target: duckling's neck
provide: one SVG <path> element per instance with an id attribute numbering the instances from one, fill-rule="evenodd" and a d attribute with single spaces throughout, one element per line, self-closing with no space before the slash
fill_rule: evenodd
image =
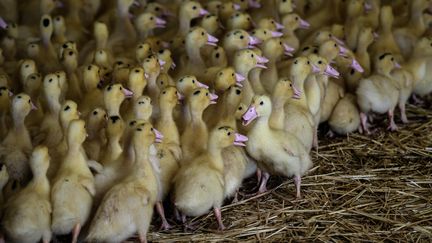
<path id="1" fill-rule="evenodd" d="M 190 29 L 190 24 L 191 20 L 190 16 L 188 16 L 186 12 L 182 11 L 181 10 L 179 17 L 180 21 L 179 28 L 179 34 L 182 36 L 186 36 Z"/>
<path id="2" fill-rule="evenodd" d="M 199 46 L 186 46 L 186 51 L 189 58 L 189 62 L 192 64 L 194 69 L 198 70 L 202 69 L 201 70 L 205 69 L 206 66 L 205 65 L 200 52 L 201 47 Z"/>
<path id="3" fill-rule="evenodd" d="M 195 109 L 189 108 L 191 116 L 190 116 L 192 124 L 193 123 L 203 123 L 202 114 L 203 116 L 203 110 L 201 109 Z"/>
<path id="4" fill-rule="evenodd" d="M 48 179 L 46 176 L 46 171 L 33 171 L 33 176 L 32 180 L 29 184 L 29 187 L 33 187 L 38 193 L 45 195 L 49 195 L 50 191 L 50 184 Z"/>
<path id="5" fill-rule="evenodd" d="M 423 16 L 422 12 L 416 9 L 410 14 L 412 14 L 408 24 L 410 30 L 414 31 L 418 37 L 419 36 L 422 35 L 426 29 L 426 25 L 425 25 Z"/>
<path id="6" fill-rule="evenodd" d="M 149 95 L 152 100 L 152 101 L 156 102 L 158 100 L 158 96 L 160 92 L 160 90 L 156 82 L 157 80 L 158 75 L 159 77 L 160 72 L 151 73 L 149 74 L 148 83 L 147 90 L 148 88 Z"/>
<path id="7" fill-rule="evenodd" d="M 25 129 L 25 119 L 27 115 L 28 114 L 17 113 L 19 112 L 13 112 L 12 116 L 13 116 L 14 127 L 16 130 Z"/>
<path id="8" fill-rule="evenodd" d="M 208 145 L 208 154 L 210 159 L 209 163 L 210 162 L 213 167 L 221 172 L 225 171 L 224 170 L 224 165 L 222 156 L 221 151 L 220 145 L 219 144 L 215 144 L 210 138 Z"/>
<path id="9" fill-rule="evenodd" d="M 61 105 L 59 99 L 60 98 L 59 95 L 49 95 L 45 98 L 47 98 L 48 104 L 48 108 L 50 113 L 54 115 L 58 116 L 59 112 L 61 108 Z"/>
<path id="10" fill-rule="evenodd" d="M 109 144 L 108 148 L 112 156 L 112 158 L 117 158 L 123 151 L 123 150 L 120 144 L 120 136 L 114 136 L 114 137 L 109 139 Z"/>
<path id="11" fill-rule="evenodd" d="M 111 103 L 107 104 L 107 108 L 106 106 L 108 116 L 120 116 L 120 108 L 122 101 L 118 101 L 114 102 L 109 102 Z"/>
<path id="12" fill-rule="evenodd" d="M 173 112 L 174 106 L 173 106 L 169 104 L 167 105 L 160 105 L 160 110 L 161 120 L 166 121 L 173 121 Z"/>
<path id="13" fill-rule="evenodd" d="M 260 68 L 256 68 L 250 71 L 250 82 L 253 89 L 256 94 L 265 94 L 266 92 L 263 86 L 260 78 L 262 71 L 262 69 Z"/>
<path id="14" fill-rule="evenodd" d="M 286 99 L 285 97 L 276 96 L 272 97 L 272 112 L 270 117 L 269 122 L 271 126 L 272 127 L 280 130 L 284 128 L 285 111 L 284 110 Z"/>
<path id="15" fill-rule="evenodd" d="M 145 144 L 147 145 L 139 144 L 135 144 L 137 145 L 133 145 L 134 157 L 135 162 L 135 166 L 137 166 L 137 169 L 142 171 L 143 170 L 147 170 L 150 168 L 149 153 L 149 146 L 151 145 Z"/>

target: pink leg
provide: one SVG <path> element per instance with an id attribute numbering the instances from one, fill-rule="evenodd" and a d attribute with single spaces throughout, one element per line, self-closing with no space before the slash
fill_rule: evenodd
<path id="1" fill-rule="evenodd" d="M 393 110 L 389 110 L 388 113 L 389 125 L 387 129 L 391 131 L 396 131 L 398 128 L 394 121 L 394 117 Z"/>
<path id="2" fill-rule="evenodd" d="M 401 102 L 402 103 L 399 103 L 400 114 L 401 116 L 401 120 L 404 124 L 409 123 L 409 121 L 406 115 L 405 103 Z"/>
<path id="3" fill-rule="evenodd" d="M 72 243 L 76 243 L 78 239 L 79 234 L 81 229 L 81 227 L 80 223 L 77 223 L 74 227 L 72 233 Z"/>
<path id="4" fill-rule="evenodd" d="M 314 129 L 313 138 L 313 148 L 315 148 L 318 153 L 318 135 L 317 128 Z"/>
<path id="5" fill-rule="evenodd" d="M 297 175 L 295 176 L 294 177 L 294 181 L 296 188 L 296 198 L 299 199 L 301 198 L 301 194 L 300 190 L 301 186 L 301 176 Z"/>
<path id="6" fill-rule="evenodd" d="M 364 132 L 369 135 L 370 133 L 369 129 L 368 128 L 367 119 L 368 119 L 366 114 L 362 112 L 360 113 L 361 123 L 361 124 L 363 131 Z"/>
<path id="7" fill-rule="evenodd" d="M 218 229 L 222 231 L 223 230 L 225 229 L 225 225 L 224 227 L 222 220 L 221 212 L 220 208 L 215 207 L 214 209 L 214 213 L 217 220 L 219 226 Z"/>
<path id="8" fill-rule="evenodd" d="M 176 208 L 178 207 L 174 207 L 174 211 L 175 217 L 177 221 L 182 221 L 182 218 L 180 213 L 178 209 Z"/>
<path id="9" fill-rule="evenodd" d="M 238 194 L 239 194 L 238 190 L 237 190 L 231 203 L 233 204 L 238 202 Z"/>
<path id="10" fill-rule="evenodd" d="M 331 130 L 329 130 L 326 135 L 326 136 L 330 138 L 334 138 L 335 137 L 335 133 Z"/>
<path id="11" fill-rule="evenodd" d="M 266 172 L 263 172 L 262 179 L 261 177 L 261 182 L 258 192 L 258 194 L 261 194 L 267 191 L 266 185 L 268 180 L 270 176 L 270 174 Z"/>
<path id="12" fill-rule="evenodd" d="M 262 173 L 261 169 L 257 168 L 256 172 L 257 180 L 257 186 L 259 186 L 262 179 Z"/>
<path id="13" fill-rule="evenodd" d="M 157 202 L 156 204 L 156 208 L 158 212 L 158 214 L 159 214 L 162 221 L 161 229 L 163 230 L 167 230 L 173 227 L 167 222 L 165 215 L 163 206 L 161 202 Z"/>
<path id="14" fill-rule="evenodd" d="M 144 234 L 140 233 L 139 236 L 139 242 L 142 243 L 147 243 L 147 241 L 146 234 Z"/>
<path id="15" fill-rule="evenodd" d="M 416 94 L 412 94 L 412 96 L 413 100 L 416 105 L 420 105 L 424 103 L 419 97 L 418 98 Z"/>

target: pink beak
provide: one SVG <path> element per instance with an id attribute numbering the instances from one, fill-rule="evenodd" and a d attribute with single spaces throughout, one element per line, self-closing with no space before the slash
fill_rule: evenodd
<path id="1" fill-rule="evenodd" d="M 207 34 L 208 39 L 207 42 L 208 45 L 217 46 L 218 39 L 215 37 L 209 34 Z"/>
<path id="2" fill-rule="evenodd" d="M 295 85 L 292 86 L 294 93 L 292 97 L 294 99 L 300 99 L 301 97 L 301 91 L 296 88 Z"/>
<path id="3" fill-rule="evenodd" d="M 199 10 L 199 14 L 201 17 L 206 15 L 210 13 L 206 10 L 202 8 Z"/>
<path id="4" fill-rule="evenodd" d="M 284 50 L 284 54 L 288 56 L 293 56 L 292 52 L 295 50 L 295 49 L 287 44 L 283 43 Z"/>
<path id="5" fill-rule="evenodd" d="M 8 25 L 3 18 L 0 17 L 0 28 L 5 29 Z"/>
<path id="6" fill-rule="evenodd" d="M 249 48 L 254 48 L 254 45 L 261 44 L 262 42 L 261 40 L 256 37 L 252 36 L 249 36 L 249 44 L 248 42 Z"/>
<path id="7" fill-rule="evenodd" d="M 302 29 L 308 29 L 310 26 L 310 24 L 306 21 L 302 19 L 300 19 L 300 22 L 299 27 Z"/>
<path id="8" fill-rule="evenodd" d="M 238 133 L 235 133 L 235 140 L 233 144 L 237 146 L 245 146 L 247 145 L 243 142 L 247 142 L 248 141 L 248 137 Z"/>
<path id="9" fill-rule="evenodd" d="M 394 67 L 399 69 L 400 67 L 401 69 L 401 65 L 397 62 L 395 62 L 394 65 Z"/>
<path id="10" fill-rule="evenodd" d="M 335 41 L 341 46 L 345 45 L 344 41 L 342 41 L 342 40 L 338 38 L 333 36 L 332 39 Z"/>
<path id="11" fill-rule="evenodd" d="M 160 18 L 156 17 L 156 27 L 159 28 L 165 28 L 166 26 L 166 21 Z"/>
<path id="12" fill-rule="evenodd" d="M 261 8 L 261 4 L 255 0 L 249 0 L 248 2 L 250 7 L 253 8 Z"/>
<path id="13" fill-rule="evenodd" d="M 216 104 L 216 99 L 217 101 L 218 97 L 216 94 L 210 93 L 210 104 Z"/>
<path id="14" fill-rule="evenodd" d="M 246 80 L 244 79 L 246 78 L 242 75 L 237 73 L 235 73 L 236 81 L 239 82 Z"/>
<path id="15" fill-rule="evenodd" d="M 312 68 L 312 72 L 315 73 L 319 73 L 320 71 L 319 67 L 315 66 L 317 65 L 311 64 Z"/>
<path id="16" fill-rule="evenodd" d="M 182 93 L 177 92 L 177 99 L 180 100 L 184 100 L 184 95 L 180 94 Z"/>
<path id="17" fill-rule="evenodd" d="M 338 71 L 336 69 L 329 65 L 328 64 L 325 71 L 325 75 L 326 73 L 327 75 L 335 78 L 339 78 L 339 74 L 340 75 Z"/>
<path id="18" fill-rule="evenodd" d="M 176 65 L 173 61 L 171 64 L 171 69 L 175 69 L 176 67 Z"/>
<path id="19" fill-rule="evenodd" d="M 210 87 L 198 81 L 197 82 L 197 86 L 201 88 L 207 88 L 207 89 Z"/>
<path id="20" fill-rule="evenodd" d="M 154 128 L 153 127 L 153 131 L 155 135 L 155 142 L 157 143 L 161 143 L 163 138 L 163 134 Z"/>
<path id="21" fill-rule="evenodd" d="M 364 70 L 355 58 L 352 59 L 351 67 L 355 69 L 357 71 L 361 73 L 365 72 L 364 71 Z"/>
<path id="22" fill-rule="evenodd" d="M 165 65 L 163 64 L 167 63 L 163 60 L 161 59 L 158 59 L 159 64 L 161 67 Z"/>
<path id="23" fill-rule="evenodd" d="M 373 32 L 373 35 L 375 39 L 379 38 L 379 34 L 377 32 Z"/>
<path id="24" fill-rule="evenodd" d="M 241 6 L 238 4 L 232 4 L 234 5 L 234 9 L 237 11 L 241 9 Z"/>
<path id="25" fill-rule="evenodd" d="M 148 73 L 144 73 L 145 78 L 148 79 L 150 77 Z"/>
<path id="26" fill-rule="evenodd" d="M 271 31 L 272 38 L 273 37 L 282 37 L 283 35 L 283 33 L 281 32 L 275 31 Z"/>
<path id="27" fill-rule="evenodd" d="M 10 97 L 13 96 L 13 92 L 9 91 L 8 90 L 8 94 Z"/>
<path id="28" fill-rule="evenodd" d="M 128 98 L 129 98 L 133 96 L 133 92 L 125 88 L 123 88 L 123 92 L 127 99 Z"/>
<path id="29" fill-rule="evenodd" d="M 344 47 L 340 45 L 339 46 L 339 51 L 340 49 L 339 55 L 346 57 L 347 57 L 348 50 Z"/>
<path id="30" fill-rule="evenodd" d="M 372 10 L 372 5 L 366 2 L 364 4 L 364 9 L 367 13 L 368 12 Z"/>
<path id="31" fill-rule="evenodd" d="M 256 110 L 255 106 L 251 105 L 243 116 L 242 118 L 243 120 L 243 125 L 245 126 L 249 125 L 252 121 L 258 117 L 258 114 Z"/>
<path id="32" fill-rule="evenodd" d="M 37 110 L 37 108 L 33 102 L 31 100 L 30 104 L 31 102 L 31 110 Z"/>
<path id="33" fill-rule="evenodd" d="M 277 30 L 281 30 L 284 29 L 284 25 L 281 24 L 277 22 L 275 22 L 276 28 Z"/>
<path id="34" fill-rule="evenodd" d="M 258 56 L 257 54 L 257 61 L 259 64 L 268 63 L 269 62 L 269 58 L 268 60 L 267 58 L 263 56 Z"/>

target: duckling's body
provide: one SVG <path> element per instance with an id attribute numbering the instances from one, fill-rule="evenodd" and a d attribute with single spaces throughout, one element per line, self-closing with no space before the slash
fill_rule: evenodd
<path id="1" fill-rule="evenodd" d="M 50 160 L 47 147 L 39 146 L 34 149 L 30 163 L 32 168 L 33 178 L 29 184 L 15 195 L 11 197 L 5 205 L 4 213 L 2 220 L 2 225 L 8 239 L 13 242 L 37 242 L 41 240 L 44 242 L 50 242 L 51 238 L 51 218 L 50 185 L 46 175 Z"/>
<path id="2" fill-rule="evenodd" d="M 340 135 L 346 135 L 350 133 L 354 132 L 359 128 L 360 124 L 360 120 L 359 111 L 357 107 L 355 95 L 347 93 L 344 97 L 339 100 L 335 106 L 331 115 L 328 121 L 331 130 Z"/>

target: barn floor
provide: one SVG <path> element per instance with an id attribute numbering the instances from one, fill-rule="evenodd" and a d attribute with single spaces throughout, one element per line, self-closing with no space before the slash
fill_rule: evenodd
<path id="1" fill-rule="evenodd" d="M 216 231 L 217 226 L 213 213 L 192 220 L 198 227 L 194 230 L 184 230 L 180 224 L 168 231 L 160 231 L 154 226 L 150 229 L 149 240 L 155 242 L 190 241 L 262 241 L 285 242 L 289 241 L 320 242 L 344 242 L 348 241 L 365 242 L 377 241 L 428 242 L 432 241 L 432 147 L 432 111 L 408 105 L 408 116 L 411 122 L 407 125 L 400 125 L 400 131 L 390 133 L 384 130 L 385 124 L 379 124 L 376 133 L 369 137 L 357 134 L 353 134 L 348 137 L 326 138 L 321 135 L 319 153 L 313 152 L 314 167 L 302 180 L 302 200 L 296 200 L 294 184 L 291 179 L 271 177 L 268 185 L 269 191 L 262 195 L 254 197 L 240 197 L 240 201 L 222 208 L 223 221 L 227 228 L 223 233 Z M 252 178 L 247 180 L 241 190 L 245 195 L 255 192 L 256 179 Z M 155 225 L 160 225 L 157 219 Z M 400 121 L 397 116 L 396 122 Z"/>

